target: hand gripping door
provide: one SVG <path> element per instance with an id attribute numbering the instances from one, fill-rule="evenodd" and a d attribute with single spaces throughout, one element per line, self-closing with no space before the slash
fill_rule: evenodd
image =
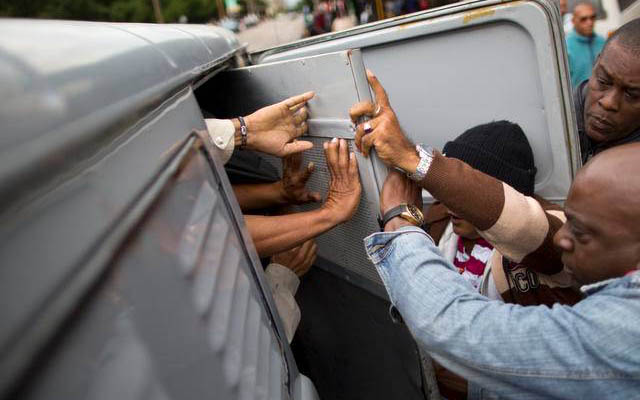
<path id="1" fill-rule="evenodd" d="M 356 151 L 353 141 L 356 132 L 349 116 L 349 108 L 357 102 L 372 100 L 360 51 L 355 49 L 321 55 L 230 70 L 220 74 L 209 90 L 215 90 L 218 96 L 224 96 L 224 101 L 212 102 L 218 105 L 215 111 L 216 117 L 231 117 L 251 113 L 259 108 L 307 91 L 314 91 L 316 96 L 308 102 L 309 117 L 308 122 L 309 126 L 308 137 L 303 138 L 314 143 L 313 149 L 304 153 L 303 162 L 313 161 L 316 167 L 308 183 L 310 189 L 326 194 L 329 175 L 325 161 L 322 143 L 335 137 L 347 139 L 351 148 Z M 319 260 L 316 265 L 331 272 L 336 273 L 367 290 L 386 297 L 377 273 L 367 258 L 361 241 L 365 236 L 379 229 L 376 220 L 379 208 L 379 192 L 386 168 L 375 156 L 366 159 L 356 150 L 363 191 L 357 213 L 352 220 L 333 229 L 317 238 Z M 297 207 L 297 211 L 305 211 L 319 206 L 315 204 Z M 280 162 L 277 158 L 268 158 L 280 170 Z"/>

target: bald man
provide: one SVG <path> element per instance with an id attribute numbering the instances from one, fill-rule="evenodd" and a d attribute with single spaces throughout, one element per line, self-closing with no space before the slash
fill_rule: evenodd
<path id="1" fill-rule="evenodd" d="M 606 151 L 597 156 L 579 172 L 571 188 L 566 204 L 567 221 L 556 233 L 554 241 L 562 252 L 562 260 L 580 282 L 585 298 L 574 306 L 521 306 L 492 301 L 480 295 L 439 252 L 430 237 L 421 229 L 400 216 L 390 219 L 384 227 L 384 231 L 365 238 L 367 253 L 380 273 L 392 301 L 421 347 L 445 367 L 477 385 L 468 398 L 480 398 L 487 388 L 501 397 L 524 399 L 534 398 L 627 399 L 637 396 L 640 385 L 640 218 L 640 144 L 627 144 Z M 403 203 L 420 205 L 420 187 L 395 170 L 387 178 L 381 196 L 381 208 L 385 210 Z"/>
<path id="2" fill-rule="evenodd" d="M 583 81 L 589 78 L 593 66 L 605 43 L 605 39 L 594 33 L 594 28 L 596 17 L 596 10 L 589 2 L 583 2 L 574 6 L 572 17 L 573 28 L 566 36 L 567 49 L 572 86 L 575 87 Z"/>

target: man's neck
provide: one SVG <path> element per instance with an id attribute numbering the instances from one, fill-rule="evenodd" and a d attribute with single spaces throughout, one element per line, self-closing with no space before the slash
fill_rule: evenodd
<path id="1" fill-rule="evenodd" d="M 581 34 L 581 33 L 574 29 L 574 31 L 578 37 L 579 37 L 585 40 L 590 40 L 596 35 L 593 32 L 589 35 L 588 36 L 586 35 Z"/>

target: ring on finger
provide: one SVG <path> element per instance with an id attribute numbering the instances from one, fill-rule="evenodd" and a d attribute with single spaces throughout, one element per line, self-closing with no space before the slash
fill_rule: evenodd
<path id="1" fill-rule="evenodd" d="M 367 134 L 371 133 L 373 129 L 370 122 L 365 122 L 363 126 L 364 133 Z"/>
<path id="2" fill-rule="evenodd" d="M 374 117 L 378 116 L 378 114 L 379 114 L 381 110 L 381 106 L 378 104 L 376 107 L 376 108 L 374 112 Z"/>

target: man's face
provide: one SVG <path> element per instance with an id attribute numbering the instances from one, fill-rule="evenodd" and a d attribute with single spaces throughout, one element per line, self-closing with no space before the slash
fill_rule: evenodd
<path id="1" fill-rule="evenodd" d="M 588 136 L 596 142 L 604 142 L 613 141 L 624 137 L 640 127 L 640 58 L 633 55 L 631 51 L 614 42 L 609 44 L 596 63 L 588 83 L 588 91 L 585 102 L 584 117 L 585 129 Z"/>
<path id="2" fill-rule="evenodd" d="M 583 36 L 588 37 L 592 36 L 596 17 L 596 13 L 594 8 L 587 4 L 581 4 L 576 6 L 573 13 L 572 22 L 577 33 Z"/>
<path id="3" fill-rule="evenodd" d="M 615 277 L 623 276 L 627 272 L 640 266 L 640 243 L 637 224 L 625 203 L 625 199 L 608 193 L 606 184 L 595 184 L 587 179 L 576 178 L 565 204 L 565 212 L 568 220 L 555 235 L 554 243 L 562 252 L 562 260 L 566 268 L 572 271 L 577 281 L 584 285 Z"/>

